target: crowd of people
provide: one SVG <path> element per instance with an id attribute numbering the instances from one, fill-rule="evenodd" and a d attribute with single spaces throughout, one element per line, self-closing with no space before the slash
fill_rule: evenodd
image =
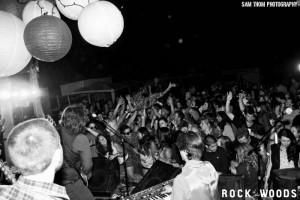
<path id="1" fill-rule="evenodd" d="M 65 186 L 66 193 L 70 199 L 94 199 L 93 195 L 84 184 L 82 177 L 87 181 L 92 175 L 92 157 L 101 157 L 112 160 L 117 158 L 121 171 L 121 180 L 124 180 L 124 164 L 126 164 L 126 173 L 130 182 L 136 183 L 140 180 L 137 175 L 144 176 L 157 159 L 169 164 L 176 168 L 182 168 L 182 173 L 175 178 L 172 195 L 172 199 L 197 199 L 198 195 L 203 194 L 208 199 L 218 199 L 217 182 L 220 174 L 243 174 L 245 179 L 245 189 L 251 190 L 251 198 L 255 198 L 260 188 L 265 189 L 272 188 L 273 176 L 273 171 L 277 169 L 297 168 L 299 161 L 299 146 L 300 118 L 298 106 L 300 102 L 300 91 L 299 84 L 293 79 L 289 88 L 281 84 L 275 87 L 265 88 L 261 86 L 240 84 L 229 88 L 223 88 L 222 84 L 217 82 L 208 89 L 199 89 L 195 86 L 184 89 L 171 82 L 165 90 L 160 87 L 147 85 L 135 94 L 117 97 L 115 105 L 111 100 L 104 103 L 95 102 L 68 106 L 62 112 L 56 129 L 60 138 L 60 144 L 63 151 L 63 158 L 62 167 L 56 172 L 55 183 Z M 24 161 L 17 161 L 19 154 L 23 156 L 22 152 L 16 150 L 12 147 L 8 154 L 13 158 L 12 163 L 31 178 L 32 174 L 41 172 L 49 166 L 44 165 L 39 168 L 27 171 L 29 166 L 23 165 Z M 26 129 L 20 125 L 13 130 L 8 139 L 8 145 L 17 145 L 12 140 L 18 140 L 17 136 L 13 136 L 14 131 Z M 203 184 L 209 185 L 210 192 L 203 190 Z M 28 136 L 28 141 L 33 142 L 40 139 Z M 48 153 L 47 163 L 51 162 L 52 154 Z M 192 173 L 196 174 L 192 180 L 188 175 Z M 197 182 L 197 190 L 190 185 Z M 125 151 L 123 151 L 122 144 L 125 138 Z M 258 174 L 262 177 L 263 182 L 259 182 Z M 24 141 L 19 145 L 29 145 Z"/>

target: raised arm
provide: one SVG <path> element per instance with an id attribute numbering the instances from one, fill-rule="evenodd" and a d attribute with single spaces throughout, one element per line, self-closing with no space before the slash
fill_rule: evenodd
<path id="1" fill-rule="evenodd" d="M 151 121 L 151 129 L 155 128 L 153 129 L 156 131 L 157 129 L 157 127 L 155 127 L 155 121 L 156 117 L 154 114 Z"/>
<path id="2" fill-rule="evenodd" d="M 117 125 L 120 126 L 120 125 L 124 120 L 126 117 L 128 113 L 124 112 L 119 116 L 119 119 L 117 121 Z"/>
<path id="3" fill-rule="evenodd" d="M 238 100 L 240 111 L 243 112 L 245 108 L 245 106 L 243 102 L 244 95 L 242 94 L 244 93 L 239 93 L 239 99 Z"/>
<path id="4" fill-rule="evenodd" d="M 128 103 L 129 110 L 132 112 L 136 110 L 137 109 L 133 109 L 135 108 L 132 106 L 132 100 L 131 102 L 132 99 L 130 95 L 126 95 L 126 97 L 125 97 Z"/>
<path id="5" fill-rule="evenodd" d="M 113 112 L 113 114 L 111 118 L 111 119 L 115 119 L 117 116 L 118 111 L 120 107 L 120 106 L 124 104 L 124 100 L 121 96 L 118 100 L 118 102 Z"/>
<path id="6" fill-rule="evenodd" d="M 167 101 L 171 109 L 171 116 L 173 116 L 175 112 L 174 106 L 173 99 L 172 97 L 168 97 L 168 100 Z"/>
<path id="7" fill-rule="evenodd" d="M 265 184 L 264 182 L 264 189 L 268 189 L 268 182 L 270 175 L 272 167 L 271 154 L 272 153 L 271 150 L 271 148 L 269 152 L 269 157 L 268 161 L 265 175 L 264 180 Z"/>
<path id="8" fill-rule="evenodd" d="M 146 109 L 144 106 L 143 113 L 141 116 L 142 121 L 141 126 L 141 127 L 145 127 L 146 123 L 147 114 L 146 113 Z"/>
<path id="9" fill-rule="evenodd" d="M 228 117 L 232 120 L 234 119 L 234 115 L 230 110 L 230 103 L 232 99 L 232 93 L 230 90 L 227 94 L 225 109 L 225 111 Z"/>
<path id="10" fill-rule="evenodd" d="M 171 88 L 176 87 L 176 84 L 175 83 L 171 83 L 170 81 L 168 88 L 162 92 L 161 91 L 160 95 L 157 97 L 160 98 L 166 94 L 167 93 L 168 93 Z"/>
<path id="11" fill-rule="evenodd" d="M 135 119 L 137 115 L 137 111 L 135 111 L 131 116 L 126 125 L 130 126 L 133 122 Z"/>

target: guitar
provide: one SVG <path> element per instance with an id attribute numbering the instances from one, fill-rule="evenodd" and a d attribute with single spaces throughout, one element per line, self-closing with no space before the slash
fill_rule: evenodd
<path id="1" fill-rule="evenodd" d="M 13 168 L 11 168 L 6 164 L 8 163 L 4 162 L 0 159 L 0 171 L 2 171 L 5 177 L 6 181 L 12 184 L 14 184 L 16 181 L 15 173 L 19 171 L 17 170 L 13 170 Z"/>

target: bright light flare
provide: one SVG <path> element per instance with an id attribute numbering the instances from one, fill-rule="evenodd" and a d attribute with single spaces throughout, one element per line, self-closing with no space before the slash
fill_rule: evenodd
<path id="1" fill-rule="evenodd" d="M 13 91 L 12 93 L 12 97 L 15 98 L 19 96 L 19 93 L 17 91 Z"/>
<path id="2" fill-rule="evenodd" d="M 6 100 L 10 98 L 11 97 L 11 93 L 8 91 L 1 91 L 0 96 L 0 98 Z"/>
<path id="3" fill-rule="evenodd" d="M 6 90 L 0 91 L 0 101 L 4 101 L 12 99 L 17 100 L 22 99 L 20 100 L 25 100 L 34 99 L 40 97 L 40 90 L 37 88 L 31 88 L 27 89 L 21 88 L 18 90 L 10 91 Z"/>
<path id="4" fill-rule="evenodd" d="M 23 90 L 20 92 L 20 96 L 23 98 L 27 98 L 29 95 L 29 94 L 28 90 Z"/>

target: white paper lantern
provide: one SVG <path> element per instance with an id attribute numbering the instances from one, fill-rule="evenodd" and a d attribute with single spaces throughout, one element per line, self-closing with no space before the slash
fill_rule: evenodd
<path id="1" fill-rule="evenodd" d="M 22 12 L 25 6 L 26 5 L 22 3 L 17 0 L 0 0 L 0 10 L 10 13 L 14 15 L 20 19 L 22 18 Z"/>
<path id="2" fill-rule="evenodd" d="M 92 3 L 97 1 L 99 0 L 56 0 L 56 4 L 60 12 L 66 17 L 73 20 L 78 20 L 80 14 L 85 6 L 86 6 L 90 3 Z"/>
<path id="3" fill-rule="evenodd" d="M 45 0 L 40 0 L 36 1 L 32 1 L 26 4 L 26 5 L 23 11 L 22 18 L 25 24 L 25 25 L 35 18 L 44 15 L 51 15 L 60 18 L 60 15 L 58 9 L 51 3 Z"/>
<path id="4" fill-rule="evenodd" d="M 25 26 L 23 22 L 12 14 L 0 10 L 0 77 L 13 75 L 17 73 L 23 69 L 29 62 L 32 57 L 25 47 L 23 36 Z"/>
<path id="5" fill-rule="evenodd" d="M 89 4 L 85 7 L 81 13 L 79 17 L 78 24 L 80 33 L 83 38 L 88 42 L 93 45 L 101 47 L 108 47 L 112 44 L 119 38 L 122 33 L 124 26 L 124 22 L 123 17 L 121 13 L 115 5 L 107 1 L 100 1 Z"/>

